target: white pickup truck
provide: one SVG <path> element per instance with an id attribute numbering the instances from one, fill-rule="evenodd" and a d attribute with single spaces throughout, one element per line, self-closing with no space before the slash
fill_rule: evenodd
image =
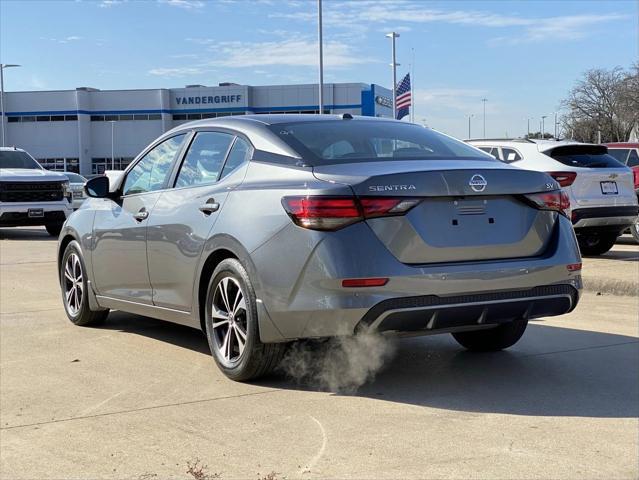
<path id="1" fill-rule="evenodd" d="M 39 163 L 24 150 L 16 148 L 0 147 L 0 227 L 33 226 L 45 226 L 48 233 L 53 236 L 59 235 L 63 224 L 68 216 L 73 212 L 72 201 L 72 193 L 69 187 L 69 180 L 65 175 L 44 169 Z"/>

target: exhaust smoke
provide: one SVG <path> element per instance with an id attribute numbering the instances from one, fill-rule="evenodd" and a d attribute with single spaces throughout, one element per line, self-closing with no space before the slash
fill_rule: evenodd
<path id="1" fill-rule="evenodd" d="M 288 376 L 300 384 L 336 393 L 353 393 L 366 382 L 371 381 L 382 368 L 394 355 L 396 348 L 394 340 L 376 333 L 364 332 L 356 335 L 347 335 L 336 337 L 323 341 L 313 341 L 299 342 L 292 345 L 280 365 L 280 369 Z"/>

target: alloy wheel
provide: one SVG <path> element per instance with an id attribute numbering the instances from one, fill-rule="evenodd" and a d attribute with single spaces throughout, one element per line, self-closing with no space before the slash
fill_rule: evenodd
<path id="1" fill-rule="evenodd" d="M 66 307 L 71 315 L 73 316 L 77 315 L 81 308 L 83 299 L 83 287 L 84 289 L 82 266 L 79 258 L 76 253 L 71 253 L 66 260 L 64 270 L 64 290 Z"/>
<path id="2" fill-rule="evenodd" d="M 213 296 L 211 312 L 214 344 L 220 355 L 226 363 L 233 363 L 239 360 L 243 353 L 246 345 L 248 332 L 247 311 L 245 296 L 238 281 L 230 276 L 221 279 L 218 283 Z"/>

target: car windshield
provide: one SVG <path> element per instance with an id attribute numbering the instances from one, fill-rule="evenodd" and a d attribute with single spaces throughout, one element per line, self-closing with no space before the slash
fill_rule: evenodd
<path id="1" fill-rule="evenodd" d="M 615 159 L 614 157 L 607 153 L 607 148 L 599 145 L 569 145 L 554 148 L 550 153 L 551 157 L 565 165 L 583 168 L 623 168 L 624 165 Z"/>
<path id="2" fill-rule="evenodd" d="M 483 161 L 496 161 L 493 157 L 485 154 L 470 146 L 427 128 L 413 124 L 399 122 L 350 120 L 314 121 L 271 125 L 270 129 L 313 165 L 322 165 L 380 160 L 388 161 L 399 160 L 450 160 L 465 159 Z"/>
<path id="3" fill-rule="evenodd" d="M 69 179 L 70 183 L 85 183 L 86 181 L 87 180 L 83 177 L 81 175 L 69 172 L 63 172 L 65 176 Z"/>
<path id="4" fill-rule="evenodd" d="M 2 150 L 0 153 L 0 168 L 25 169 L 42 169 L 42 167 L 30 156 L 25 152 L 17 150 Z"/>

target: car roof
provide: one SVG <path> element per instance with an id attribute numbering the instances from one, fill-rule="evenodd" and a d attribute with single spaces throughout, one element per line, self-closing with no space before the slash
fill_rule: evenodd
<path id="1" fill-rule="evenodd" d="M 616 148 L 639 148 L 639 142 L 613 142 L 609 143 L 603 144 L 609 147 Z"/>
<path id="2" fill-rule="evenodd" d="M 0 147 L 0 151 L 16 151 L 25 152 L 25 150 L 19 148 L 13 147 Z"/>
<path id="3" fill-rule="evenodd" d="M 548 140 L 536 139 L 525 139 L 478 139 L 468 140 L 467 142 L 473 145 L 480 146 L 487 146 L 508 147 L 529 149 L 531 148 L 540 152 L 544 152 L 555 148 L 559 146 L 572 145 L 598 145 L 596 144 L 586 143 L 565 139 L 552 139 Z"/>
<path id="4" fill-rule="evenodd" d="M 257 123 L 265 125 L 270 125 L 288 123 L 300 123 L 324 121 L 350 121 L 354 120 L 358 121 L 383 122 L 398 122 L 390 118 L 362 116 L 347 114 L 253 114 L 251 115 L 239 115 L 229 116 L 199 120 L 180 125 L 180 127 L 188 126 L 193 127 L 212 126 L 237 125 L 238 122 L 245 123 Z"/>

